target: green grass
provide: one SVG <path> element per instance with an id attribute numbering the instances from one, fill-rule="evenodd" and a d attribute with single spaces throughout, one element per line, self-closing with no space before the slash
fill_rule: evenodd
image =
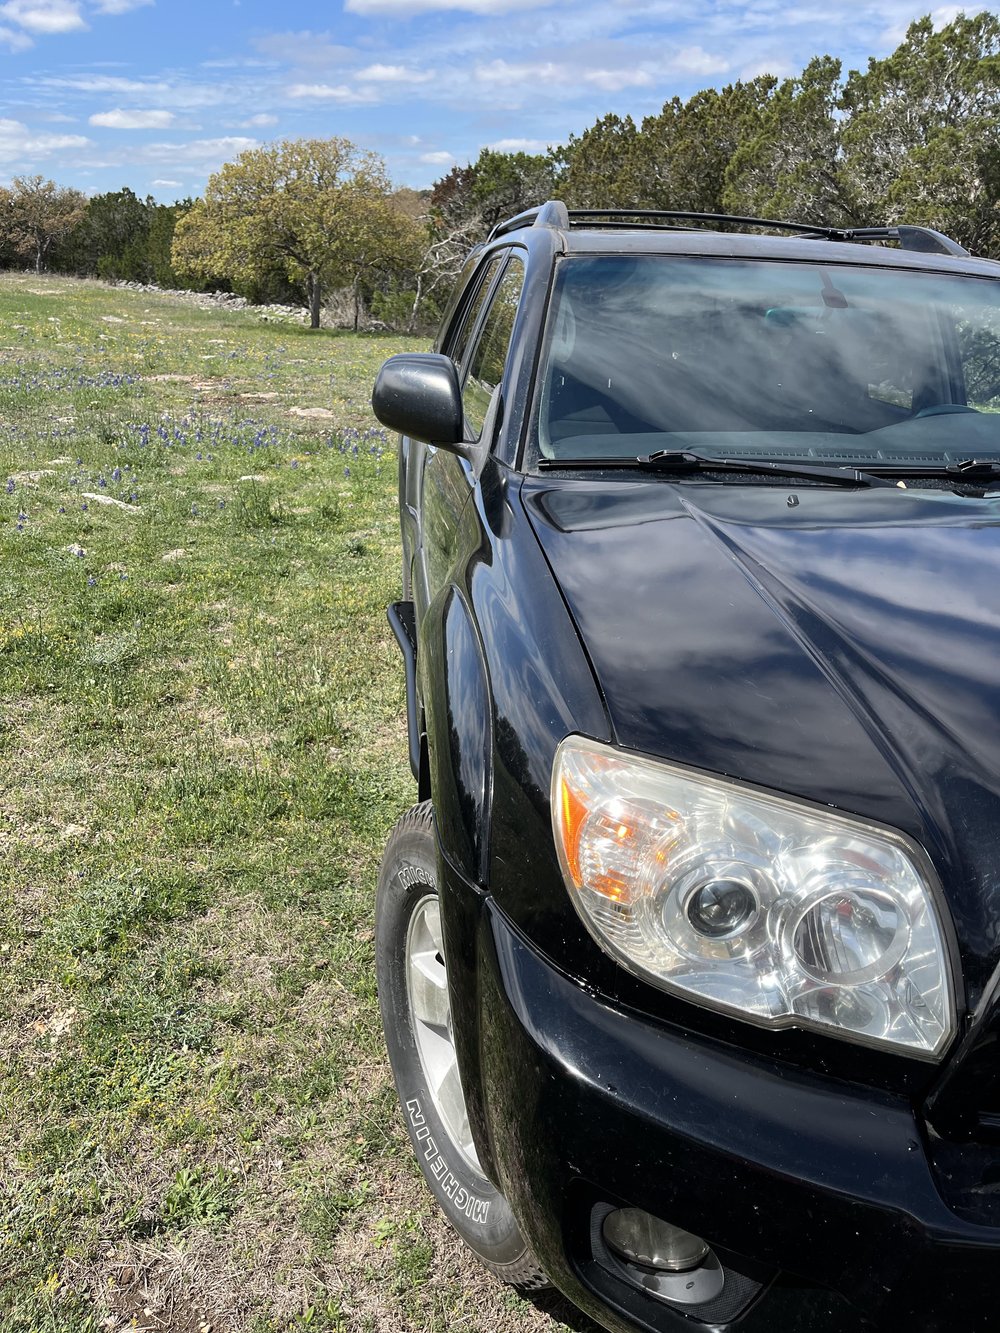
<path id="1" fill-rule="evenodd" d="M 67 1333 L 144 1325 L 183 1330 L 514 1330 L 552 1328 L 554 1317 L 501 1289 L 456 1246 L 422 1185 L 408 1148 L 385 1063 L 373 986 L 372 905 L 378 855 L 389 825 L 415 797 L 406 765 L 402 671 L 383 610 L 399 593 L 394 450 L 366 405 L 377 364 L 406 341 L 328 334 L 95 284 L 4 276 L 0 280 L 0 822 L 0 1330 Z"/>

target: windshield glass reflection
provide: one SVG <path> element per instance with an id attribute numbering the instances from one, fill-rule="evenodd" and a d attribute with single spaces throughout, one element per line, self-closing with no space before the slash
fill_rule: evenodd
<path id="1" fill-rule="evenodd" d="M 727 456 L 810 459 L 846 463 L 940 461 L 1000 456 L 1000 288 L 995 280 L 823 263 L 787 263 L 666 256 L 571 257 L 560 263 L 541 371 L 535 439 L 538 454 L 545 458 L 630 457 L 660 449 L 690 448 Z"/>

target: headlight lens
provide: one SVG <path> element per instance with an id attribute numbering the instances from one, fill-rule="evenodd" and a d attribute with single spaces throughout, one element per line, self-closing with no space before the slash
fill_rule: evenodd
<path id="1" fill-rule="evenodd" d="M 810 1026 L 847 1038 L 933 1057 L 941 1052 L 955 1032 L 955 1013 L 947 951 L 930 883 L 931 869 L 900 834 L 665 763 L 639 758 L 580 737 L 568 737 L 559 747 L 553 773 L 552 805 L 557 853 L 574 906 L 599 944 L 626 967 L 665 988 L 767 1026 Z"/>

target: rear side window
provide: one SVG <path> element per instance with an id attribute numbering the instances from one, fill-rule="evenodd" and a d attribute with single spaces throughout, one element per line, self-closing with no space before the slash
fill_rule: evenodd
<path id="1" fill-rule="evenodd" d="M 470 440 L 480 438 L 492 395 L 501 382 L 524 278 L 524 269 L 520 259 L 512 258 L 497 288 L 472 355 L 463 391 L 463 401 Z"/>

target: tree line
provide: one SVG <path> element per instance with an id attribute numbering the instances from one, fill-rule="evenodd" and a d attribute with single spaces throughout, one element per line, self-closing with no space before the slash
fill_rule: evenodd
<path id="1" fill-rule="evenodd" d="M 316 327 L 324 299 L 333 290 L 341 300 L 341 321 L 411 328 L 433 322 L 469 249 L 499 221 L 548 198 L 561 198 L 572 208 L 664 209 L 793 219 L 845 227 L 904 222 L 938 227 L 978 254 L 1000 257 L 1000 18 L 987 12 L 960 16 L 936 32 L 930 16 L 912 23 L 897 50 L 845 75 L 838 59 L 818 55 L 794 78 L 765 75 L 670 101 L 640 123 L 611 113 L 547 153 L 482 151 L 475 162 L 453 168 L 428 191 L 394 190 L 381 159 L 343 139 L 291 141 L 246 151 L 211 177 L 203 197 L 166 206 L 124 190 L 91 198 L 38 177 L 20 178 L 0 194 L 0 264 L 31 263 L 35 268 L 238 292 L 252 299 L 304 302 Z"/>
<path id="2" fill-rule="evenodd" d="M 141 200 L 128 188 L 87 198 L 81 191 L 37 176 L 15 177 L 10 188 L 0 188 L 0 268 L 30 267 L 39 273 L 47 271 L 177 286 L 181 280 L 172 267 L 171 252 L 176 221 L 193 206 L 193 199 L 163 206 L 150 197 Z"/>

